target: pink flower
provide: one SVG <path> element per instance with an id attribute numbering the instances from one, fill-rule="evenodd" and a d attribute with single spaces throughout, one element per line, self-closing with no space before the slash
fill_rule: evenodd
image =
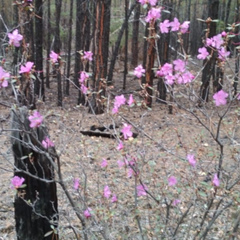
<path id="1" fill-rule="evenodd" d="M 176 177 L 172 176 L 168 178 L 168 184 L 169 186 L 173 186 L 177 184 L 177 180 Z"/>
<path id="2" fill-rule="evenodd" d="M 228 93 L 227 93 L 222 90 L 219 91 L 213 95 L 213 98 L 215 101 L 216 106 L 225 105 L 226 105 L 227 101 Z"/>
<path id="3" fill-rule="evenodd" d="M 173 85 L 174 84 L 175 76 L 171 74 L 165 76 L 166 84 L 171 85 Z"/>
<path id="4" fill-rule="evenodd" d="M 148 12 L 148 14 L 146 18 L 145 19 L 146 22 L 155 21 L 155 20 L 160 18 L 161 16 L 161 8 L 153 8 L 155 7 L 151 8 Z"/>
<path id="5" fill-rule="evenodd" d="M 128 102 L 127 102 L 130 107 L 134 102 L 133 96 L 134 95 L 130 94 Z"/>
<path id="6" fill-rule="evenodd" d="M 46 136 L 44 140 L 42 140 L 42 144 L 45 149 L 48 149 L 50 147 L 54 147 L 54 143 L 47 137 Z"/>
<path id="7" fill-rule="evenodd" d="M 80 74 L 79 82 L 82 83 L 84 83 L 86 79 L 90 78 L 89 77 L 89 75 L 84 71 L 83 70 Z"/>
<path id="8" fill-rule="evenodd" d="M 143 65 L 140 65 L 136 67 L 134 71 L 134 75 L 139 78 L 143 77 L 141 76 L 145 73 L 145 69 L 141 66 Z"/>
<path id="9" fill-rule="evenodd" d="M 117 147 L 117 150 L 122 150 L 124 146 L 123 145 L 122 141 L 120 141 Z"/>
<path id="10" fill-rule="evenodd" d="M 146 185 L 144 184 L 142 185 L 138 185 L 137 188 L 137 195 L 140 196 L 146 196 L 147 194 L 146 190 L 148 190 Z"/>
<path id="11" fill-rule="evenodd" d="M 84 51 L 84 54 L 83 59 L 91 61 L 93 60 L 92 55 L 93 57 L 93 53 L 90 51 Z"/>
<path id="12" fill-rule="evenodd" d="M 188 160 L 190 165 L 192 165 L 194 168 L 196 164 L 196 162 L 195 158 L 193 154 L 188 154 L 187 157 Z"/>
<path id="13" fill-rule="evenodd" d="M 122 105 L 125 104 L 126 100 L 124 96 L 125 95 L 119 95 L 121 96 L 117 96 L 115 97 L 114 106 L 118 108 Z"/>
<path id="14" fill-rule="evenodd" d="M 39 127 L 42 123 L 43 121 L 43 117 L 38 111 L 34 111 L 33 114 L 28 117 L 28 118 L 30 122 L 30 127 L 33 128 Z"/>
<path id="15" fill-rule="evenodd" d="M 116 194 L 113 194 L 111 202 L 114 203 L 118 201 Z"/>
<path id="16" fill-rule="evenodd" d="M 52 62 L 53 63 L 59 62 L 58 61 L 59 54 L 58 54 L 53 51 L 52 50 L 49 56 Z"/>
<path id="17" fill-rule="evenodd" d="M 221 34 L 217 34 L 219 35 L 213 36 L 212 40 L 212 44 L 211 44 L 213 48 L 214 46 L 216 49 L 220 49 L 221 46 L 224 42 L 222 38 Z"/>
<path id="18" fill-rule="evenodd" d="M 214 174 L 214 177 L 212 182 L 214 186 L 219 187 L 220 183 L 219 179 L 217 175 L 218 174 Z"/>
<path id="19" fill-rule="evenodd" d="M 108 198 L 112 195 L 111 194 L 110 188 L 106 185 L 104 188 L 104 197 L 108 199 L 110 199 Z"/>
<path id="20" fill-rule="evenodd" d="M 174 199 L 172 203 L 172 206 L 176 206 L 182 201 L 178 199 Z"/>
<path id="21" fill-rule="evenodd" d="M 218 58 L 224 61 L 230 54 L 231 53 L 224 48 L 225 47 L 220 47 L 220 49 L 218 51 Z"/>
<path id="22" fill-rule="evenodd" d="M 124 137 L 124 139 L 129 139 L 127 138 L 132 137 L 133 134 L 130 129 L 131 129 L 132 126 L 130 125 L 124 124 L 124 126 L 121 131 L 123 133 Z"/>
<path id="23" fill-rule="evenodd" d="M 237 99 L 240 100 L 240 92 L 237 96 Z"/>
<path id="24" fill-rule="evenodd" d="M 30 73 L 31 70 L 34 64 L 33 62 L 27 62 L 24 67 L 23 64 L 20 68 L 19 74 L 20 73 Z"/>
<path id="25" fill-rule="evenodd" d="M 189 27 L 190 22 L 188 21 L 184 21 L 180 26 L 180 32 L 183 34 L 187 32 Z"/>
<path id="26" fill-rule="evenodd" d="M 168 63 L 166 63 L 160 68 L 161 69 L 157 71 L 157 76 L 161 77 L 164 76 L 172 74 L 173 69 L 173 65 Z"/>
<path id="27" fill-rule="evenodd" d="M 103 168 L 107 167 L 108 163 L 106 159 L 103 159 L 101 163 L 101 167 Z"/>
<path id="28" fill-rule="evenodd" d="M 139 3 L 141 3 L 141 5 L 144 5 L 148 3 L 152 6 L 155 6 L 157 2 L 157 0 L 138 0 Z"/>
<path id="29" fill-rule="evenodd" d="M 14 45 L 16 47 L 20 47 L 20 42 L 23 38 L 24 37 L 20 34 L 19 34 L 17 29 L 15 29 L 12 33 L 8 33 L 9 43 L 10 45 Z"/>
<path id="30" fill-rule="evenodd" d="M 172 31 L 178 31 L 180 27 L 180 23 L 178 19 L 175 17 L 173 21 L 174 22 L 170 22 L 171 30 Z"/>
<path id="31" fill-rule="evenodd" d="M 114 114 L 118 113 L 118 107 L 114 107 L 112 110 L 113 115 Z"/>
<path id="32" fill-rule="evenodd" d="M 187 71 L 186 72 L 182 74 L 183 82 L 184 84 L 192 82 L 192 81 L 195 77 L 194 76 L 191 72 Z"/>
<path id="33" fill-rule="evenodd" d="M 83 84 L 81 84 L 81 91 L 83 94 L 87 94 L 88 88 Z"/>
<path id="34" fill-rule="evenodd" d="M 203 60 L 207 58 L 208 55 L 209 57 L 209 54 L 206 48 L 204 47 L 198 49 L 199 54 L 197 56 L 198 59 L 203 59 Z"/>
<path id="35" fill-rule="evenodd" d="M 160 28 L 161 33 L 168 33 L 169 31 L 170 24 L 168 19 L 164 20 L 163 22 L 161 22 L 159 26 Z"/>
<path id="36" fill-rule="evenodd" d="M 0 88 L 2 88 L 3 86 L 3 88 L 8 86 L 8 81 L 5 79 L 10 78 L 10 74 L 4 71 L 4 70 L 0 65 Z"/>
<path id="37" fill-rule="evenodd" d="M 24 178 L 18 176 L 14 176 L 11 180 L 12 186 L 13 187 L 17 189 L 18 188 L 20 188 L 25 180 Z"/>
<path id="38" fill-rule="evenodd" d="M 174 60 L 173 63 L 175 66 L 174 67 L 175 71 L 177 71 L 184 72 L 185 70 L 185 65 L 186 65 L 185 61 L 184 61 L 180 59 L 176 59 L 178 60 Z"/>
<path id="39" fill-rule="evenodd" d="M 84 215 L 87 219 L 91 217 L 91 211 L 92 209 L 91 208 L 87 208 L 84 212 Z"/>
<path id="40" fill-rule="evenodd" d="M 79 180 L 80 179 L 76 178 L 74 180 L 74 186 L 73 186 L 75 190 L 78 190 L 79 186 Z"/>

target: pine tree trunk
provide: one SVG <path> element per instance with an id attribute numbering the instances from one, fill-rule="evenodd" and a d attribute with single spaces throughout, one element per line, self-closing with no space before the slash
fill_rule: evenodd
<path id="1" fill-rule="evenodd" d="M 93 84 L 92 88 L 94 92 L 92 94 L 90 101 L 89 112 L 97 114 L 103 113 L 104 109 L 103 101 L 104 101 L 106 81 L 106 76 L 108 59 L 109 37 L 110 27 L 110 23 L 106 23 L 111 19 L 109 17 L 105 17 L 110 13 L 111 0 L 97 0 L 96 3 L 94 13 L 95 11 L 95 19 L 93 33 L 94 33 L 93 42 L 93 52 L 94 56 L 93 67 Z"/>
<path id="2" fill-rule="evenodd" d="M 46 87 L 49 88 L 50 88 L 50 64 L 49 59 L 51 44 L 51 7 L 50 9 L 51 4 L 51 0 L 47 0 L 47 48 L 46 65 Z"/>
<path id="3" fill-rule="evenodd" d="M 70 8 L 69 25 L 69 31 L 68 35 L 69 33 L 68 42 L 68 49 L 67 66 L 66 83 L 66 95 L 69 95 L 69 86 L 70 86 L 69 82 L 71 66 L 71 54 L 72 38 L 72 26 L 73 10 L 73 0 L 71 0 L 70 3 Z"/>
<path id="4" fill-rule="evenodd" d="M 138 4 L 136 8 L 134 13 L 134 17 L 132 35 L 132 53 L 131 64 L 134 69 L 138 64 L 138 55 L 139 47 L 138 43 L 139 39 L 139 27 L 140 9 L 141 4 Z"/>
<path id="5" fill-rule="evenodd" d="M 59 54 L 60 54 L 61 45 L 60 34 L 60 20 L 61 12 L 62 0 L 55 0 L 56 16 L 55 24 L 56 24 L 55 30 L 55 34 L 54 51 Z M 57 76 L 57 88 L 58 92 L 57 97 L 57 106 L 62 106 L 62 81 L 61 70 L 60 68 L 61 64 L 60 60 L 58 60 L 58 64 L 55 64 L 55 68 Z"/>
<path id="6" fill-rule="evenodd" d="M 211 77 L 214 76 L 216 61 L 216 53 L 213 53 L 213 56 L 209 59 L 211 60 L 205 60 L 203 63 L 204 66 L 206 64 L 205 68 L 203 69 L 202 76 L 202 83 L 200 91 L 200 95 L 203 101 L 208 101 L 209 93 L 209 88 Z M 216 35 L 216 24 L 215 22 L 211 22 L 211 19 L 218 19 L 218 12 L 219 0 L 208 0 L 208 4 L 209 14 L 208 14 L 210 18 L 207 23 L 210 30 L 210 31 L 207 37 L 209 37 L 209 38 L 215 35 Z M 214 78 L 213 81 L 214 86 L 218 86 L 219 85 L 218 80 L 219 79 Z M 212 49 L 208 49 L 209 53 L 211 50 Z"/>
<path id="7" fill-rule="evenodd" d="M 36 13 L 35 20 L 35 41 L 36 45 L 35 50 L 35 63 L 36 68 L 35 78 L 36 76 L 35 85 L 35 93 L 40 99 L 44 100 L 44 86 L 43 67 L 43 25 L 42 21 L 43 13 L 43 2 L 42 0 L 38 0 L 36 1 L 35 2 L 35 9 Z"/>
<path id="8" fill-rule="evenodd" d="M 108 70 L 107 84 L 110 85 L 112 84 L 112 81 L 114 68 L 119 51 L 121 41 L 124 31 L 126 27 L 126 22 L 123 23 L 120 30 L 116 41 L 115 46 L 110 63 L 109 72 Z M 138 3 L 133 3 L 130 8 L 128 14 L 128 20 L 130 17 L 132 12 L 137 4 Z"/>
<path id="9" fill-rule="evenodd" d="M 126 23 L 125 34 L 125 45 L 124 62 L 124 68 L 123 85 L 123 90 L 127 89 L 126 88 L 126 79 L 128 71 L 128 18 L 127 20 L 128 13 L 128 9 L 129 1 L 127 0 L 125 0 L 125 19 Z"/>

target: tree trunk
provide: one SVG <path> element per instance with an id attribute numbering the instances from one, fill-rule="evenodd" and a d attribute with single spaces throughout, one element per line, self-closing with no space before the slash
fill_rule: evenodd
<path id="1" fill-rule="evenodd" d="M 36 1 L 35 2 L 35 9 L 36 13 L 35 20 L 35 41 L 36 45 L 35 50 L 35 70 L 36 68 L 35 77 L 36 77 L 35 84 L 35 93 L 39 98 L 43 100 L 45 99 L 44 94 L 44 87 L 43 68 L 43 25 L 42 21 L 43 13 L 43 2 L 42 0 L 38 0 Z"/>
<path id="2" fill-rule="evenodd" d="M 127 24 L 126 23 L 125 21 L 124 21 L 119 32 L 117 40 L 115 44 L 115 47 L 112 56 L 108 73 L 107 84 L 110 85 L 112 84 L 113 73 L 115 64 L 119 51 L 119 49 L 122 37 Z M 132 12 L 137 4 L 138 3 L 133 3 L 130 8 L 128 14 L 128 20 L 130 17 Z"/>
<path id="3" fill-rule="evenodd" d="M 149 25 L 149 35 L 147 40 L 148 42 L 148 46 L 146 64 L 146 93 L 145 102 L 147 107 L 151 107 L 152 105 L 153 90 L 153 86 L 154 70 L 153 72 L 155 57 L 155 23 L 153 20 Z"/>
<path id="4" fill-rule="evenodd" d="M 226 9 L 225 21 L 223 22 L 225 22 L 225 26 L 227 26 L 228 22 L 229 15 L 231 7 L 231 0 L 228 0 L 227 4 Z"/>
<path id="5" fill-rule="evenodd" d="M 200 95 L 203 101 L 208 101 L 209 89 L 210 80 L 214 73 L 214 71 L 216 63 L 216 53 L 213 53 L 213 56 L 209 59 L 211 60 L 204 60 L 203 65 L 207 64 L 203 70 L 202 75 L 202 83 L 200 91 Z M 216 35 L 216 23 L 211 21 L 211 20 L 216 19 L 218 19 L 218 12 L 219 0 L 208 0 L 209 18 L 207 21 L 209 32 L 209 34 L 207 31 L 206 37 L 210 38 L 211 37 L 215 35 Z M 214 86 L 218 86 L 218 84 L 216 81 L 219 81 L 215 79 L 212 81 L 215 81 L 214 85 Z M 212 49 L 208 49 L 209 53 L 211 50 Z"/>
<path id="6" fill-rule="evenodd" d="M 159 38 L 157 42 L 158 50 L 158 58 L 159 56 L 161 66 L 162 66 L 169 61 L 169 53 L 170 37 L 170 33 L 160 34 L 160 40 Z M 166 95 L 167 91 L 164 80 L 163 78 L 159 78 L 157 86 L 158 94 L 159 95 L 156 101 L 162 103 L 166 103 Z M 162 15 L 162 21 L 169 18 L 168 14 L 163 12 Z M 166 7 L 169 12 L 172 8 L 172 7 L 171 3 L 165 3 L 167 4 Z"/>
<path id="7" fill-rule="evenodd" d="M 21 30 L 21 34 L 23 35 L 23 39 L 22 43 L 23 47 L 23 53 L 22 53 L 24 61 L 24 64 L 28 61 L 34 62 L 34 39 L 33 24 L 33 20 L 30 9 L 28 9 L 29 3 L 25 3 L 24 5 L 18 6 L 19 23 Z M 29 74 L 22 74 L 20 78 L 20 82 L 18 100 L 21 105 L 29 106 L 27 107 L 33 110 L 35 107 L 34 84 L 32 79 Z"/>
<path id="8" fill-rule="evenodd" d="M 56 25 L 55 30 L 55 34 L 54 51 L 59 54 L 60 54 L 61 45 L 60 34 L 60 28 L 59 23 L 60 25 L 61 8 L 62 4 L 62 0 L 55 0 L 56 15 L 56 19 L 55 23 Z M 57 106 L 62 106 L 62 81 L 60 65 L 61 67 L 61 62 L 62 61 L 58 60 L 58 64 L 55 64 L 55 68 L 57 76 L 57 86 L 58 91 L 57 102 Z"/>
<path id="9" fill-rule="evenodd" d="M 51 4 L 51 0 L 47 0 L 47 48 L 46 65 L 46 87 L 49 88 L 50 88 L 50 64 L 49 59 L 51 44 L 51 7 L 50 9 Z"/>
<path id="10" fill-rule="evenodd" d="M 134 15 L 134 19 L 132 27 L 133 27 L 132 34 L 132 53 L 131 64 L 134 69 L 138 64 L 138 55 L 139 47 L 138 43 L 139 39 L 139 27 L 140 9 L 141 4 L 138 4 L 135 10 Z"/>
<path id="11" fill-rule="evenodd" d="M 124 68 L 123 85 L 123 90 L 127 89 L 126 88 L 126 79 L 128 71 L 128 31 L 129 33 L 128 28 L 128 21 L 127 16 L 128 18 L 128 13 L 129 1 L 127 0 L 125 0 L 125 19 L 126 23 L 125 34 L 125 51 L 124 56 L 125 54 L 124 63 Z"/>
<path id="12" fill-rule="evenodd" d="M 72 26 L 73 10 L 73 0 L 71 0 L 70 3 L 70 8 L 69 25 L 69 31 L 68 35 L 69 33 L 68 42 L 68 49 L 67 66 L 66 83 L 66 95 L 69 95 L 69 86 L 70 86 L 69 82 L 71 66 L 71 53 L 72 37 Z"/>
<path id="13" fill-rule="evenodd" d="M 40 149 L 44 152 L 46 151 L 41 144 L 42 140 L 49 135 L 44 127 L 40 127 L 36 129 L 29 129 L 28 111 L 26 107 L 21 107 L 18 111 L 12 110 L 12 127 L 13 131 L 11 137 L 12 148 L 15 162 L 14 161 L 15 168 L 14 175 L 25 178 L 24 184 L 27 185 L 23 188 L 18 188 L 14 203 L 16 224 L 17 240 L 58 240 L 58 234 L 52 233 L 52 227 L 57 230 L 58 220 L 58 209 L 56 183 L 54 181 L 54 169 L 53 164 L 54 160 L 52 157 L 55 151 L 54 147 L 48 150 L 48 154 L 41 153 L 35 149 Z M 44 236 L 47 232 L 51 232 L 50 236 L 44 237 Z"/>
<path id="14" fill-rule="evenodd" d="M 92 87 L 93 91 L 90 101 L 89 112 L 97 114 L 101 114 L 104 110 L 104 106 L 103 104 L 105 92 L 106 80 L 107 65 L 108 59 L 109 37 L 110 27 L 110 23 L 106 23 L 111 19 L 106 15 L 110 14 L 111 0 L 97 0 L 95 6 L 94 14 L 95 18 L 93 33 L 94 33 L 93 42 L 93 52 L 94 56 L 93 67 L 93 83 Z"/>

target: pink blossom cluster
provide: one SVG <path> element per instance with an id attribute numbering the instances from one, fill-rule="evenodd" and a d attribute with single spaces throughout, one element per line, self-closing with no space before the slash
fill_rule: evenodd
<path id="1" fill-rule="evenodd" d="M 22 177 L 16 176 L 14 176 L 11 180 L 12 187 L 16 188 L 16 189 L 21 187 L 23 184 L 23 182 L 26 180 Z"/>
<path id="2" fill-rule="evenodd" d="M 20 42 L 23 38 L 23 37 L 20 33 L 19 35 L 18 29 L 15 29 L 12 33 L 8 33 L 9 43 L 10 45 L 14 45 L 16 47 L 20 47 Z"/>
<path id="3" fill-rule="evenodd" d="M 93 53 L 90 51 L 84 51 L 83 59 L 85 60 L 92 61 L 93 60 L 92 55 L 93 57 Z"/>
<path id="4" fill-rule="evenodd" d="M 146 192 L 148 189 L 146 185 L 145 184 L 141 184 L 137 186 L 137 195 L 140 196 L 146 196 L 147 194 L 147 192 Z"/>
<path id="5" fill-rule="evenodd" d="M 228 93 L 227 93 L 222 90 L 219 91 L 213 95 L 213 98 L 215 101 L 216 106 L 226 105 L 227 103 L 227 101 Z"/>
<path id="6" fill-rule="evenodd" d="M 83 70 L 80 74 L 79 82 L 81 91 L 83 94 L 87 94 L 88 88 L 86 87 L 89 76 L 90 75 L 86 72 L 84 71 Z"/>
<path id="7" fill-rule="evenodd" d="M 48 149 L 50 147 L 54 147 L 54 143 L 49 139 L 51 138 L 45 137 L 43 141 L 42 139 L 42 144 L 45 149 Z"/>
<path id="8" fill-rule="evenodd" d="M 58 62 L 59 54 L 58 54 L 53 51 L 52 50 L 49 56 L 52 63 L 54 64 Z"/>
<path id="9" fill-rule="evenodd" d="M 104 197 L 108 199 L 112 196 L 111 202 L 113 202 L 111 203 L 117 202 L 117 198 L 116 194 L 112 194 L 112 193 L 108 185 L 107 184 L 104 188 L 104 192 L 103 193 Z"/>
<path id="10" fill-rule="evenodd" d="M 134 70 L 134 74 L 137 78 L 141 78 L 145 72 L 145 70 L 142 65 L 138 65 Z"/>
<path id="11" fill-rule="evenodd" d="M 222 34 L 216 34 L 218 35 L 211 37 L 213 38 L 207 38 L 204 47 L 198 49 L 199 54 L 197 56 L 198 59 L 202 59 L 202 60 L 206 59 L 209 55 L 207 48 L 208 47 L 210 47 L 218 51 L 218 58 L 223 61 L 230 55 L 230 52 L 226 50 L 226 49 L 224 46 L 224 38 L 225 38 L 227 34 L 224 32 L 220 33 Z"/>
<path id="12" fill-rule="evenodd" d="M 0 88 L 4 88 L 8 86 L 8 82 L 7 79 L 10 78 L 10 74 L 4 71 L 4 70 L 0 65 Z"/>
<path id="13" fill-rule="evenodd" d="M 161 18 L 161 8 L 157 8 L 153 7 L 148 11 L 147 17 L 146 15 L 145 21 L 148 22 L 154 21 Z"/>
<path id="14" fill-rule="evenodd" d="M 123 94 L 122 95 L 116 96 L 114 100 L 114 108 L 113 106 L 112 113 L 114 114 L 118 113 L 119 108 L 127 102 L 127 103 L 130 107 L 134 102 L 133 96 L 134 95 L 130 94 L 128 101 L 126 99 Z"/>
<path id="15" fill-rule="evenodd" d="M 129 156 L 127 156 L 123 159 L 125 160 L 119 160 L 117 161 L 119 168 L 121 168 L 125 166 L 126 167 L 128 167 L 127 177 L 130 178 L 133 176 L 139 175 L 137 174 L 140 173 L 134 170 L 133 169 L 133 168 L 136 164 L 137 163 L 136 158 Z"/>
<path id="16" fill-rule="evenodd" d="M 19 73 L 22 74 L 20 73 L 24 73 L 29 74 L 31 71 L 34 64 L 34 63 L 29 61 L 28 63 L 27 61 L 25 65 L 21 65 Z"/>
<path id="17" fill-rule="evenodd" d="M 148 2 L 151 6 L 155 6 L 157 4 L 157 0 L 138 0 L 138 2 L 142 5 L 148 4 Z"/>
<path id="18" fill-rule="evenodd" d="M 180 59 L 178 59 L 173 61 L 173 64 L 165 63 L 158 71 L 157 69 L 156 75 L 159 77 L 164 77 L 166 84 L 171 85 L 172 85 L 175 83 L 182 84 L 186 84 L 191 82 L 194 78 L 193 74 L 186 69 L 186 62 Z"/>
<path id="19" fill-rule="evenodd" d="M 190 22 L 189 21 L 185 21 L 181 24 L 177 18 L 175 17 L 173 21 L 171 22 L 167 19 L 162 22 L 159 25 L 161 34 L 162 33 L 168 33 L 170 31 L 170 27 L 172 32 L 176 31 L 180 31 L 183 34 L 187 32 L 188 31 Z"/>
<path id="20" fill-rule="evenodd" d="M 39 127 L 42 123 L 43 121 L 43 117 L 38 111 L 34 111 L 33 114 L 28 117 L 28 118 L 30 122 L 30 126 L 31 128 L 35 128 Z"/>

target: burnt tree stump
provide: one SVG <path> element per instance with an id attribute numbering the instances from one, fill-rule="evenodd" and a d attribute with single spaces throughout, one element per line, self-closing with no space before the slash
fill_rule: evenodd
<path id="1" fill-rule="evenodd" d="M 54 180 L 54 157 L 55 150 L 53 147 L 46 149 L 44 149 L 41 143 L 44 138 L 48 136 L 46 128 L 43 125 L 35 129 L 31 129 L 29 125 L 28 114 L 28 110 L 25 106 L 17 109 L 12 109 L 12 128 L 11 141 L 14 158 L 14 176 L 24 177 L 25 181 L 26 187 L 22 188 L 18 188 L 14 203 L 17 239 L 20 240 L 58 240 L 59 238 L 57 233 L 58 221 L 58 214 L 57 197 L 56 184 Z M 56 228 L 56 232 L 52 230 Z"/>

